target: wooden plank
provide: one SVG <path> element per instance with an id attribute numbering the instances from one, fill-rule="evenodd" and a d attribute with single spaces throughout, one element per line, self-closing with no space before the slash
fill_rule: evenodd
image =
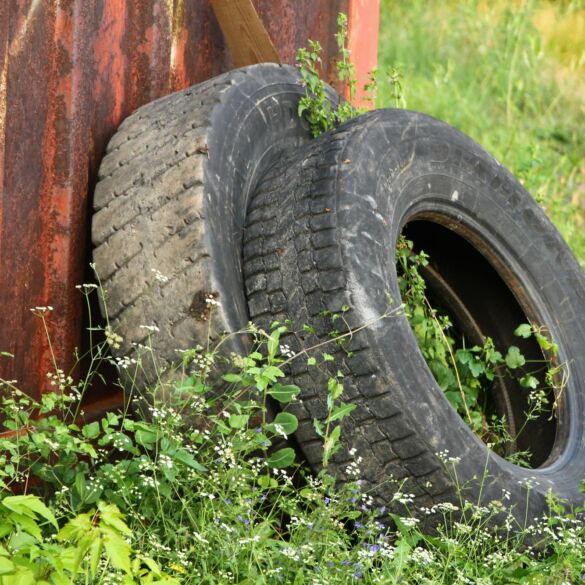
<path id="1" fill-rule="evenodd" d="M 226 43 L 230 50 L 235 68 L 265 62 L 271 62 L 280 63 L 280 59 L 271 39 L 251 0 L 210 0 L 223 33 Z"/>

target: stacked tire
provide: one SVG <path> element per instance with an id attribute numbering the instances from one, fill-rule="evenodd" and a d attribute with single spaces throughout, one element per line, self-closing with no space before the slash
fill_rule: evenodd
<path id="1" fill-rule="evenodd" d="M 398 487 L 415 497 L 417 511 L 456 498 L 461 489 L 472 501 L 484 503 L 509 497 L 520 524 L 543 515 L 549 490 L 572 506 L 583 502 L 580 486 L 585 473 L 585 279 L 582 269 L 540 207 L 503 166 L 464 134 L 426 115 L 403 110 L 379 110 L 356 118 L 315 139 L 297 112 L 303 89 L 295 69 L 269 64 L 241 69 L 144 106 L 128 118 L 109 144 L 96 190 L 93 229 L 95 263 L 108 294 L 110 317 L 124 341 L 119 354 L 131 356 L 147 336 L 140 324 L 153 324 L 157 330 L 147 334 L 161 363 L 144 362 L 139 381 L 143 385 L 177 360 L 176 350 L 204 343 L 209 335 L 240 331 L 250 319 L 262 327 L 290 317 L 296 325 L 311 324 L 313 329 L 289 334 L 285 342 L 297 351 L 328 340 L 331 328 L 327 315 L 343 311 L 344 328 L 353 333 L 346 344 L 328 346 L 330 374 L 344 373 L 344 399 L 358 406 L 343 423 L 342 448 L 332 461 L 332 472 L 344 482 L 348 465 L 359 455 L 362 480 L 381 505 L 397 508 L 394 495 Z M 487 449 L 452 408 L 429 371 L 403 313 L 393 250 L 404 230 L 437 250 L 437 269 L 480 329 L 505 344 L 517 318 L 544 325 L 559 346 L 558 359 L 570 369 L 569 381 L 555 401 L 554 423 L 533 425 L 529 433 L 540 454 L 532 470 L 510 463 Z M 318 471 L 323 454 L 312 421 L 326 414 L 325 376 L 299 359 L 290 363 L 289 378 L 302 388 L 301 400 L 290 407 L 301 422 L 294 439 L 308 464 Z M 232 336 L 228 350 L 244 353 L 249 342 L 242 336 Z M 210 325 L 207 298 L 220 302 Z M 512 413 L 519 398 L 509 396 Z M 165 277 L 153 286 L 153 274 Z M 331 102 L 340 99 L 330 90 Z"/>

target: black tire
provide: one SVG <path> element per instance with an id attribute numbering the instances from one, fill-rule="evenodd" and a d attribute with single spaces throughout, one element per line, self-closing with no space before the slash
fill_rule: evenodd
<path id="1" fill-rule="evenodd" d="M 113 329 L 124 338 L 117 355 L 135 355 L 136 344 L 150 345 L 154 351 L 144 353 L 136 380 L 140 386 L 157 380 L 161 369 L 177 360 L 176 350 L 202 345 L 224 332 L 234 333 L 247 325 L 248 317 L 241 273 L 241 239 L 248 196 L 269 159 L 282 148 L 294 148 L 309 140 L 311 135 L 307 123 L 297 115 L 298 103 L 303 90 L 296 69 L 286 66 L 263 64 L 233 71 L 188 89 L 146 104 L 124 121 L 110 142 L 100 168 L 94 199 L 95 212 L 92 229 L 95 267 L 107 293 L 107 308 Z M 234 336 L 223 346 L 228 350 L 244 352 L 246 341 L 243 336 Z M 210 322 L 208 297 L 217 302 Z M 155 278 L 159 272 L 167 280 L 162 283 Z M 156 326 L 158 331 L 153 332 L 140 326 Z"/>
<path id="2" fill-rule="evenodd" d="M 545 511 L 548 489 L 572 505 L 584 501 L 579 488 L 585 474 L 585 278 L 581 267 L 536 202 L 501 164 L 462 133 L 426 115 L 400 110 L 383 110 L 356 118 L 298 151 L 289 151 L 261 182 L 250 204 L 244 240 L 244 269 L 250 317 L 260 325 L 286 318 L 316 326 L 317 337 L 302 332 L 289 336 L 288 344 L 296 350 L 326 339 L 332 327 L 322 311 L 340 312 L 344 304 L 351 308 L 343 317 L 352 330 L 368 322 L 372 324 L 354 335 L 349 346 L 352 358 L 334 343 L 325 350 L 337 357 L 332 369 L 344 372 L 345 400 L 359 405 L 342 425 L 343 449 L 336 455 L 332 470 L 344 482 L 353 447 L 361 458 L 362 478 L 380 503 L 391 504 L 396 485 L 388 482 L 391 476 L 415 497 L 414 511 L 457 497 L 459 487 L 474 502 L 500 500 L 508 491 L 518 522 L 531 521 Z M 430 373 L 404 315 L 379 318 L 401 302 L 393 250 L 406 223 L 409 235 L 436 259 L 436 268 L 460 296 L 481 330 L 499 342 L 519 344 L 511 332 L 522 320 L 545 325 L 559 346 L 559 361 L 568 364 L 570 379 L 560 398 L 555 421 L 548 426 L 541 421 L 530 429 L 532 443 L 548 442 L 537 454 L 533 470 L 520 467 L 487 450 L 450 405 Z M 291 363 L 290 376 L 302 389 L 302 402 L 292 407 L 300 422 L 296 438 L 310 465 L 319 469 L 323 450 L 311 422 L 326 413 L 326 390 L 303 358 Z M 522 350 L 543 357 L 536 347 L 528 345 Z M 444 452 L 460 461 L 445 464 Z"/>

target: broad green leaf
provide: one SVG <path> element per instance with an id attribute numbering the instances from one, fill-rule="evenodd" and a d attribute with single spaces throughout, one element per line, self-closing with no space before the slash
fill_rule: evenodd
<path id="1" fill-rule="evenodd" d="M 49 521 L 54 526 L 58 529 L 58 524 L 53 514 L 42 501 L 39 497 L 32 495 L 22 495 L 18 496 L 10 496 L 6 497 L 2 500 L 2 504 L 7 508 L 11 510 L 25 515 L 31 518 L 35 519 L 37 515 L 42 517 Z"/>
<path id="2" fill-rule="evenodd" d="M 132 532 L 123 520 L 123 515 L 115 504 L 107 504 L 103 502 L 99 502 L 98 507 L 100 514 L 100 530 L 103 523 L 113 528 L 120 533 L 130 536 Z"/>
<path id="3" fill-rule="evenodd" d="M 505 360 L 507 366 L 511 369 L 515 369 L 524 365 L 526 362 L 524 357 L 521 353 L 518 347 L 514 346 L 510 346 L 506 355 Z"/>
<path id="4" fill-rule="evenodd" d="M 520 325 L 514 330 L 514 335 L 520 337 L 525 338 L 529 338 L 532 334 L 533 330 L 531 325 L 526 323 L 524 323 Z"/>
<path id="5" fill-rule="evenodd" d="M 276 415 L 274 422 L 267 425 L 268 430 L 275 433 L 276 432 L 276 425 L 279 425 L 281 427 L 285 434 L 290 435 L 296 431 L 298 427 L 298 421 L 297 417 L 290 413 L 281 412 Z"/>
<path id="6" fill-rule="evenodd" d="M 76 542 L 93 528 L 92 521 L 94 511 L 84 514 L 80 514 L 72 519 L 61 529 L 57 535 L 57 540 L 63 542 L 63 541 Z"/>
<path id="7" fill-rule="evenodd" d="M 8 559 L 4 557 L 0 557 L 0 576 L 2 575 L 6 575 L 14 573 L 15 570 L 15 566 L 13 562 Z"/>
<path id="8" fill-rule="evenodd" d="M 527 388 L 535 389 L 539 387 L 539 382 L 537 378 L 529 374 L 524 376 L 520 379 L 520 383 L 522 387 Z"/>
<path id="9" fill-rule="evenodd" d="M 102 526 L 100 522 L 100 530 L 103 540 L 106 555 L 113 567 L 121 570 L 128 574 L 132 573 L 131 572 L 130 556 L 131 548 L 121 534 L 108 526 Z"/>
<path id="10" fill-rule="evenodd" d="M 98 421 L 84 425 L 82 429 L 82 433 L 84 437 L 90 440 L 94 439 L 98 437 L 100 433 L 100 426 Z"/>
<path id="11" fill-rule="evenodd" d="M 266 377 L 272 381 L 272 382 L 276 382 L 277 378 L 285 376 L 281 369 L 275 366 L 266 366 L 262 371 L 262 375 Z"/>
<path id="12" fill-rule="evenodd" d="M 151 430 L 138 429 L 135 433 L 135 439 L 137 444 L 141 445 L 147 449 L 152 449 L 155 445 L 158 438 L 158 433 L 154 432 Z"/>
<path id="13" fill-rule="evenodd" d="M 271 454 L 267 461 L 268 466 L 272 468 L 285 468 L 289 466 L 294 462 L 295 458 L 295 451 L 291 448 L 287 447 L 275 452 L 276 453 Z"/>
<path id="14" fill-rule="evenodd" d="M 276 384 L 267 390 L 267 394 L 276 400 L 281 403 L 288 403 L 292 401 L 300 392 L 300 388 L 294 385 L 286 385 Z"/>
<path id="15" fill-rule="evenodd" d="M 179 449 L 173 456 L 173 459 L 182 463 L 193 469 L 203 472 L 207 471 L 206 467 L 196 461 L 193 455 L 189 452 L 183 449 Z"/>
<path id="16" fill-rule="evenodd" d="M 242 429 L 246 427 L 249 419 L 249 415 L 243 414 L 240 415 L 236 414 L 231 414 L 228 420 L 229 426 L 234 429 Z"/>
<path id="17" fill-rule="evenodd" d="M 91 544 L 89 548 L 89 559 L 91 577 L 95 579 L 98 569 L 103 549 L 103 542 L 101 538 L 95 538 Z"/>
<path id="18" fill-rule="evenodd" d="M 222 376 L 223 380 L 228 382 L 229 383 L 237 383 L 241 381 L 242 377 L 239 375 L 233 373 L 229 373 Z"/>

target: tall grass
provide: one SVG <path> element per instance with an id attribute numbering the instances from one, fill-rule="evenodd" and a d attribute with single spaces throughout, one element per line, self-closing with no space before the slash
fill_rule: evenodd
<path id="1" fill-rule="evenodd" d="M 381 73 L 389 68 L 397 68 L 403 76 L 403 106 L 427 113 L 447 122 L 468 134 L 493 154 L 519 178 L 543 206 L 580 260 L 585 265 L 585 98 L 585 5 L 581 2 L 546 2 L 542 0 L 529 0 L 525 2 L 429 0 L 382 0 L 379 64 Z M 379 106 L 394 106 L 393 87 L 385 84 L 381 74 Z"/>

